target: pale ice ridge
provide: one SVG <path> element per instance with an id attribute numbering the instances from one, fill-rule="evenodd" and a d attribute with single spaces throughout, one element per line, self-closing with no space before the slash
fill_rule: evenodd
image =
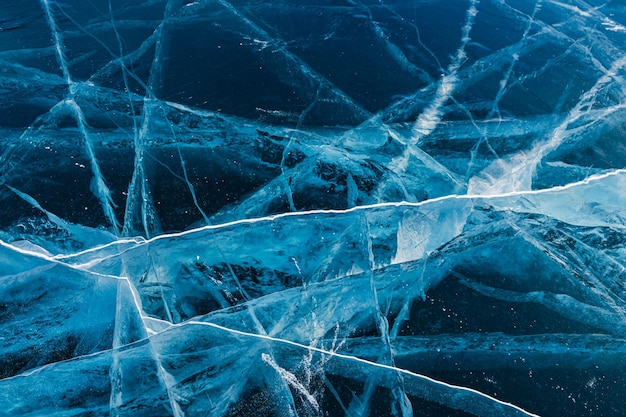
<path id="1" fill-rule="evenodd" d="M 148 239 L 141 238 L 121 239 L 74 254 L 64 254 L 54 255 L 59 259 L 67 259 L 87 254 L 104 249 L 108 251 L 111 246 L 143 245 L 161 240 L 182 237 L 209 230 L 218 230 L 233 226 L 246 225 L 262 222 L 271 222 L 284 218 L 295 218 L 319 215 L 337 215 L 391 208 L 413 208 L 418 210 L 422 207 L 437 206 L 442 203 L 460 201 L 467 201 L 475 205 L 480 205 L 482 200 L 490 205 L 511 211 L 544 214 L 570 224 L 582 226 L 605 226 L 617 228 L 625 227 L 619 220 L 604 215 L 610 210 L 618 211 L 621 206 L 621 195 L 610 194 L 609 190 L 618 189 L 626 178 L 626 170 L 616 170 L 607 173 L 593 175 L 579 182 L 547 189 L 524 191 L 515 191 L 498 194 L 482 195 L 453 195 L 440 197 L 418 202 L 403 201 L 380 203 L 364 206 L 357 206 L 342 210 L 325 209 L 282 213 L 264 217 L 235 220 L 226 223 L 204 226 L 194 229 L 174 233 L 164 234 Z M 570 207 L 561 203 L 574 195 L 580 198 L 575 207 Z M 591 212 L 580 212 L 580 208 L 586 206 L 593 208 Z M 596 211 L 596 217 L 592 216 Z M 604 206 L 607 211 L 603 211 Z"/>
<path id="2" fill-rule="evenodd" d="M 49 2 L 46 0 L 41 0 L 41 4 L 44 9 L 48 23 L 52 32 L 53 38 L 58 60 L 64 77 L 69 89 L 69 97 L 63 104 L 68 105 L 73 111 L 81 133 L 84 139 L 85 149 L 88 155 L 94 178 L 95 184 L 93 188 L 95 193 L 100 200 L 107 218 L 115 230 L 118 226 L 112 206 L 113 202 L 111 195 L 102 175 L 100 168 L 87 127 L 87 123 L 82 110 L 71 96 L 77 95 L 76 85 L 72 78 L 68 67 L 61 36 L 58 29 L 56 21 L 51 11 Z"/>

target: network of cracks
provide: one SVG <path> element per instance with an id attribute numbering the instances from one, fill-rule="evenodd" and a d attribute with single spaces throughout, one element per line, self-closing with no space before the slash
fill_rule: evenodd
<path id="1" fill-rule="evenodd" d="M 626 97 L 626 9 L 617 2 L 484 0 L 426 1 L 150 1 L 96 0 L 89 2 L 40 0 L 6 6 L 0 24 L 0 208 L 0 406 L 10 415 L 411 416 L 619 416 L 624 414 L 625 371 L 626 153 L 623 125 Z"/>

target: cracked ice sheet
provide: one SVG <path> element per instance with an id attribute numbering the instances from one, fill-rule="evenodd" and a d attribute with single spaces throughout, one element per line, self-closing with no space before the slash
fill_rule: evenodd
<path id="1" fill-rule="evenodd" d="M 55 2 L 45 0 L 6 7 L 0 22 L 0 127 L 0 302 L 3 409 L 22 415 L 438 415 L 622 415 L 624 410 L 624 175 L 625 10 L 615 2 L 483 0 L 443 2 L 369 1 L 334 4 L 304 1 L 263 3 L 245 1 Z"/>

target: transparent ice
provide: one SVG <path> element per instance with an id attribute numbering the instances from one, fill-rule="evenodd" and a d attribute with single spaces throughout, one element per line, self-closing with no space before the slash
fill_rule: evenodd
<path id="1" fill-rule="evenodd" d="M 0 0 L 0 415 L 19 416 L 624 416 L 626 412 L 626 7 L 621 1 L 539 0 L 230 0 L 64 0 Z"/>

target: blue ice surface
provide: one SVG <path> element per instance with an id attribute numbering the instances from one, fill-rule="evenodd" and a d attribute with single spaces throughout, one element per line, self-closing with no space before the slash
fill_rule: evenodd
<path id="1" fill-rule="evenodd" d="M 15 416 L 620 416 L 626 415 L 626 21 L 626 7 L 617 1 L 427 0 L 211 1 L 29 0 L 1 5 L 0 30 L 0 415 Z"/>

